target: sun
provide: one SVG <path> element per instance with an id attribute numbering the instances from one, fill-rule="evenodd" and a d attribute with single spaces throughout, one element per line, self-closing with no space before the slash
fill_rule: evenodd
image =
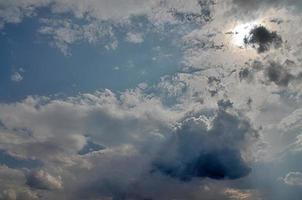
<path id="1" fill-rule="evenodd" d="M 256 26 L 259 24 L 258 22 L 254 21 L 255 22 L 251 22 L 237 25 L 233 30 L 232 43 L 237 46 L 241 46 L 240 47 L 244 45 L 244 38 L 249 35 L 250 31 Z"/>

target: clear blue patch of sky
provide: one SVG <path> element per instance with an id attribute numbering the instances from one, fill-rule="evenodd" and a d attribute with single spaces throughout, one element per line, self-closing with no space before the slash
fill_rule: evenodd
<path id="1" fill-rule="evenodd" d="M 6 25 L 0 36 L 0 102 L 20 101 L 29 95 L 43 95 L 47 96 L 51 95 L 60 94 L 68 96 L 97 90 L 101 90 L 105 88 L 115 91 L 122 91 L 128 88 L 132 88 L 141 82 L 145 82 L 152 84 L 159 80 L 161 76 L 174 73 L 180 69 L 182 53 L 171 37 L 165 37 L 162 33 L 158 32 L 147 31 L 144 36 L 144 42 L 139 44 L 128 43 L 125 39 L 125 30 L 116 28 L 115 33 L 119 43 L 118 48 L 114 50 L 107 50 L 101 45 L 96 44 L 92 45 L 86 42 L 77 43 L 71 46 L 71 56 L 65 56 L 57 49 L 49 45 L 49 38 L 40 36 L 37 32 L 41 24 L 37 18 L 26 18 L 22 23 Z M 19 82 L 12 82 L 11 77 L 12 73 L 20 68 L 24 69 L 24 72 L 20 72 L 24 79 Z M 148 23 L 145 19 L 136 19 L 144 24 Z"/>
<path id="2" fill-rule="evenodd" d="M 9 154 L 5 151 L 0 149 L 0 165 L 4 165 L 10 168 L 17 169 L 23 168 L 27 168 L 29 169 L 41 167 L 43 164 L 41 161 L 33 159 L 23 159 L 15 157 Z"/>

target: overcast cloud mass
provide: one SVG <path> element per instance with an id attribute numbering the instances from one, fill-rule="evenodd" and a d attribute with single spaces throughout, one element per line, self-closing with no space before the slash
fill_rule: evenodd
<path id="1" fill-rule="evenodd" d="M 205 200 L 302 200 L 302 37 L 302 1 L 294 0 L 123 0 L 0 0 L 0 200 Z"/>

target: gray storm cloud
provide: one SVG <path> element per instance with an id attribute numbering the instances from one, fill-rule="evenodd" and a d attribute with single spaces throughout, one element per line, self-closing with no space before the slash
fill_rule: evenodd
<path id="1" fill-rule="evenodd" d="M 265 26 L 259 25 L 261 26 L 256 26 L 250 31 L 249 35 L 244 38 L 244 43 L 247 45 L 249 45 L 256 49 L 257 49 L 258 53 L 262 53 L 268 51 L 273 45 L 273 47 L 278 48 L 281 46 L 282 42 L 282 38 L 277 33 L 273 31 L 269 31 Z"/>
<path id="2" fill-rule="evenodd" d="M 245 119 L 227 112 L 223 109 L 220 109 L 215 115 L 211 122 L 205 120 L 204 116 L 195 116 L 184 119 L 175 134 L 162 150 L 158 160 L 154 162 L 154 168 L 153 172 L 159 171 L 166 175 L 186 181 L 196 177 L 218 179 L 237 179 L 246 176 L 250 173 L 251 169 L 243 157 L 244 146 L 247 146 L 249 138 L 256 137 L 256 132 L 252 127 L 250 123 Z"/>

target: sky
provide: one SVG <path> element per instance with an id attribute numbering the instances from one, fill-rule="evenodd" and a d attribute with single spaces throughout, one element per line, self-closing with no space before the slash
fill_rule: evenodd
<path id="1" fill-rule="evenodd" d="M 0 200 L 201 200 L 300 200 L 302 195 L 302 30 L 302 0 L 292 0 L 125 0 L 0 0 Z"/>

